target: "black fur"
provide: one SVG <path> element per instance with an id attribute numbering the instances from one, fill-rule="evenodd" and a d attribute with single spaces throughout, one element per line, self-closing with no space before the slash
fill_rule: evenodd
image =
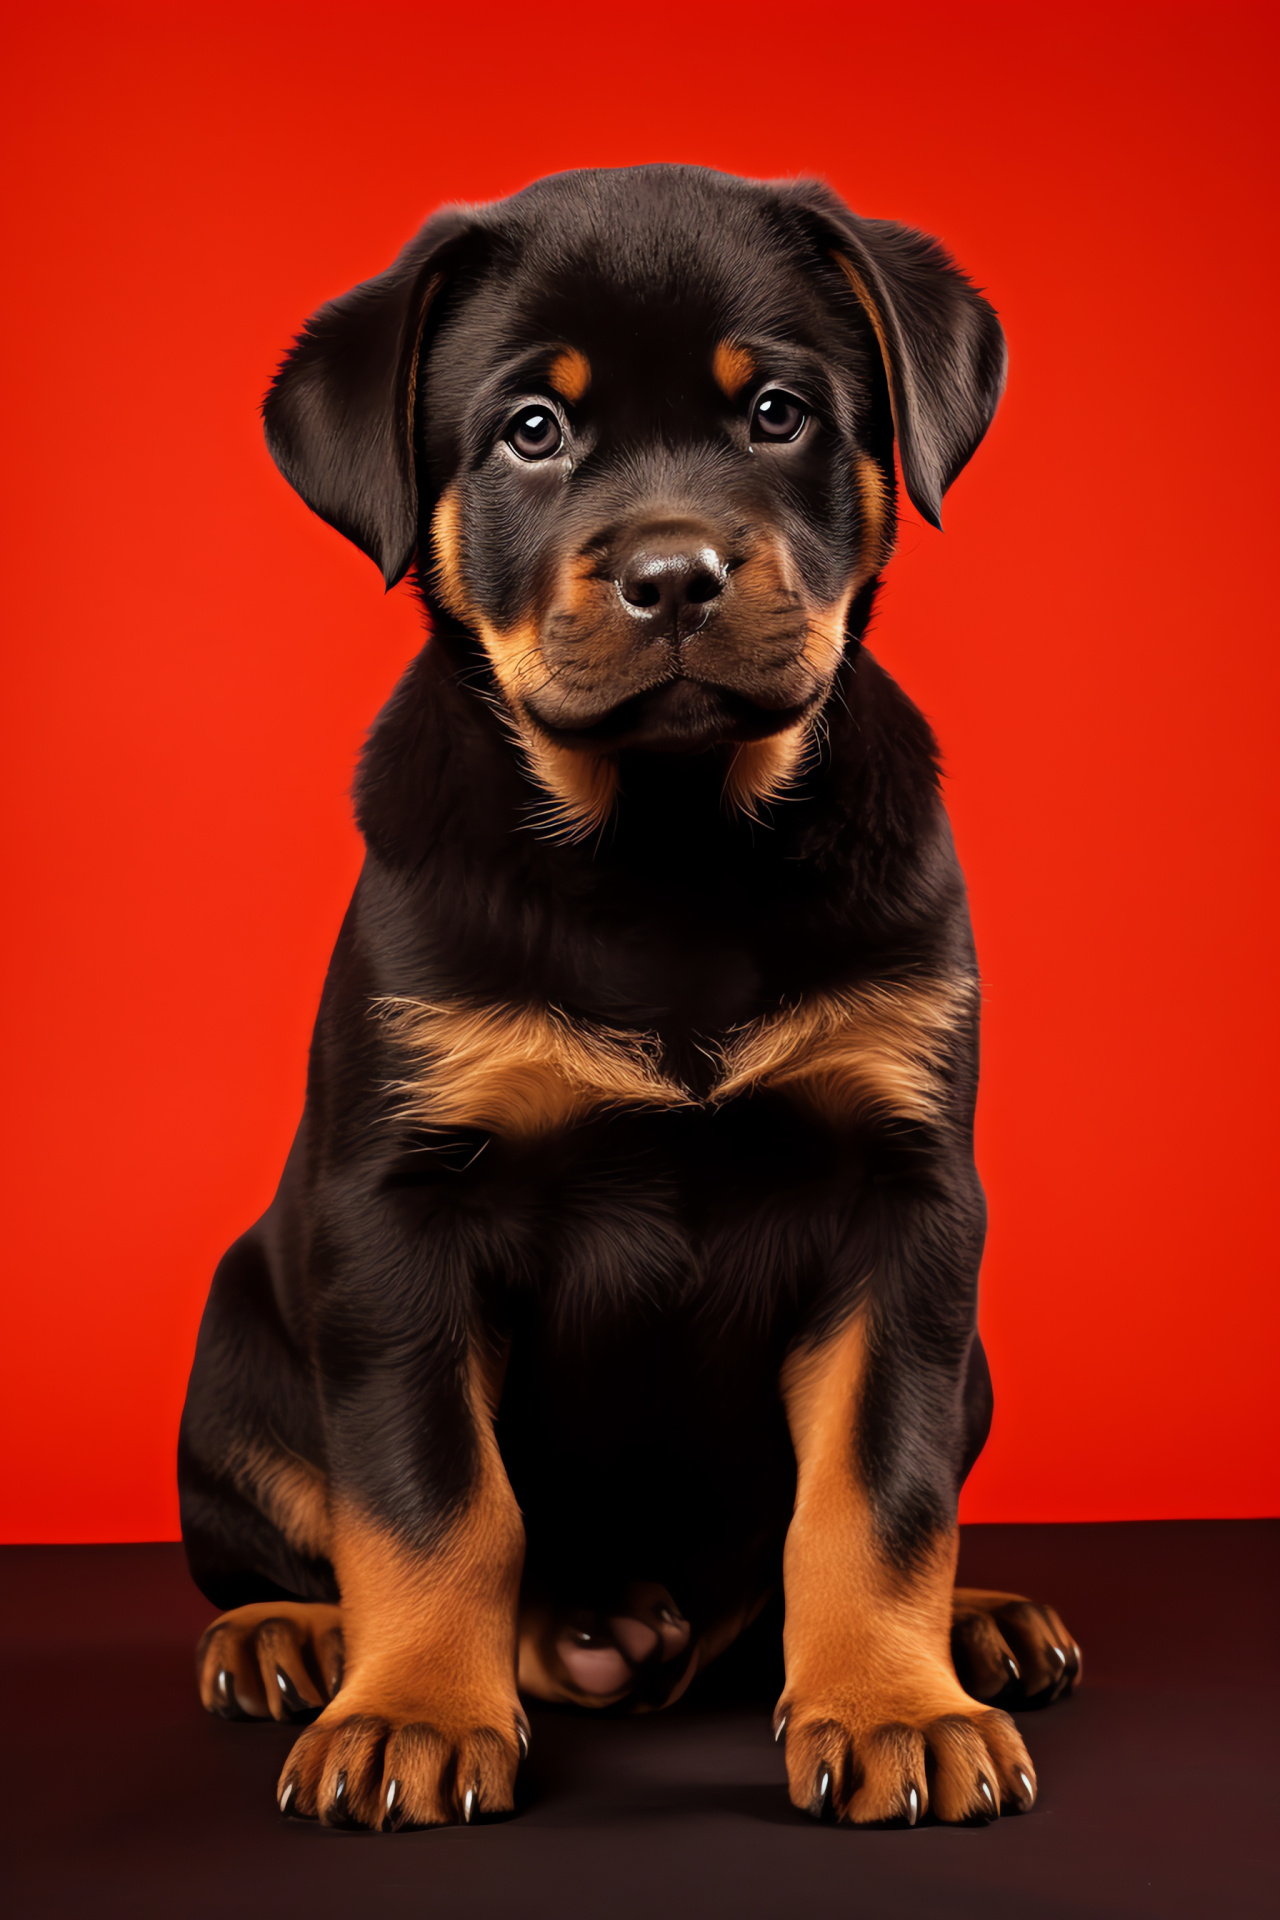
<path id="1" fill-rule="evenodd" d="M 233 1485 L 231 1454 L 255 1439 L 310 1461 L 409 1541 L 428 1546 L 466 1497 L 476 1457 L 464 1387 L 469 1341 L 511 1341 L 498 1438 L 528 1529 L 528 1580 L 579 1606 L 635 1577 L 663 1580 L 697 1626 L 775 1583 L 795 1474 L 776 1381 L 787 1349 L 831 1329 L 865 1295 L 876 1336 L 861 1449 L 886 1553 L 905 1565 L 954 1514 L 957 1489 L 987 1433 L 991 1393 L 974 1321 L 985 1209 L 971 1154 L 977 1019 L 954 1037 L 945 1121 L 824 1128 L 773 1093 L 688 1111 L 600 1115 L 535 1146 L 417 1132 L 396 1116 L 403 1059 L 370 1004 L 387 994 L 547 1003 L 582 1019 L 657 1033 L 671 1072 L 705 1093 L 708 1046 L 736 1026 L 826 987 L 975 971 L 967 912 L 925 720 L 864 647 L 876 582 L 852 602 L 844 659 L 821 701 L 820 751 L 792 794 L 756 821 L 725 811 L 723 741 L 759 738 L 805 709 L 796 689 L 767 681 L 788 614 L 769 606 L 717 640 L 715 712 L 653 723 L 623 625 L 605 668 L 588 670 L 571 620 L 547 640 L 553 675 L 534 714 L 549 739 L 591 735 L 617 747 L 621 796 L 598 836 L 564 845 L 539 828 L 540 795 L 495 708 L 497 690 L 474 624 L 443 603 L 428 564 L 433 512 L 450 483 L 461 506 L 470 604 L 500 628 L 539 603 L 554 556 L 595 546 L 603 578 L 655 504 L 720 529 L 731 566 L 763 525 L 785 540 L 811 599 L 834 600 L 863 535 L 853 459 L 868 454 L 892 489 L 894 428 L 909 492 L 929 518 L 989 424 L 1004 372 L 996 317 L 933 243 L 892 223 L 857 219 L 818 185 L 760 186 L 691 168 L 559 176 L 496 206 L 437 215 L 386 274 L 320 311 L 284 366 L 265 408 L 271 450 L 301 495 L 397 580 L 413 560 L 433 631 L 370 734 L 356 791 L 368 857 L 334 954 L 315 1031 L 305 1113 L 276 1201 L 219 1267 L 201 1331 L 181 1437 L 183 1531 L 196 1580 L 220 1606 L 280 1593 L 332 1598 L 332 1570 L 295 1554 Z M 715 341 L 744 338 L 780 384 L 802 388 L 818 426 L 782 458 L 748 453 L 745 423 L 707 375 Z M 520 469 L 502 448 L 503 424 L 525 396 L 543 394 L 549 355 L 566 341 L 589 355 L 593 386 L 570 420 L 565 470 Z M 833 252 L 849 257 L 877 302 L 890 356 L 891 395 L 874 332 Z"/>

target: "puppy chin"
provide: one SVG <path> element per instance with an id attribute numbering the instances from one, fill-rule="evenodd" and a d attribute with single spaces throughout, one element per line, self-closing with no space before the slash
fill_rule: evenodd
<path id="1" fill-rule="evenodd" d="M 784 708 L 767 708 L 731 690 L 679 677 L 615 705 L 593 719 L 572 726 L 550 723 L 530 701 L 526 709 L 538 728 L 559 746 L 597 752 L 630 749 L 658 753 L 695 754 L 723 744 L 737 744 L 764 739 L 793 725 L 811 709 L 812 701 Z"/>

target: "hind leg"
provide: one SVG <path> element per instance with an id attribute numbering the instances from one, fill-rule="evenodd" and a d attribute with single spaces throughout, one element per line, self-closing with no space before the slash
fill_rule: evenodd
<path id="1" fill-rule="evenodd" d="M 1071 1692 L 1083 1673 L 1081 1650 L 1052 1607 L 1015 1594 L 957 1587 L 954 1591 L 952 1614 L 952 1652 L 958 1676 L 968 1692 L 981 1701 L 1000 1699 L 1003 1706 L 1033 1708 L 1048 1705 Z"/>
<path id="2" fill-rule="evenodd" d="M 273 1600 L 242 1606 L 217 1618 L 204 1633 L 197 1649 L 197 1680 L 205 1710 L 227 1719 L 270 1718 L 283 1722 L 310 1721 L 337 1692 L 342 1682 L 344 1655 L 340 1608 L 334 1605 Z"/>

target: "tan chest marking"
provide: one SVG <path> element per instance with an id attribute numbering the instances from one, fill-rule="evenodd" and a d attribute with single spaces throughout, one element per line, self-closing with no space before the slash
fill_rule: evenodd
<path id="1" fill-rule="evenodd" d="M 474 1126 L 511 1139 L 526 1140 L 569 1127 L 594 1110 L 613 1107 L 675 1107 L 693 1104 L 690 1094 L 660 1071 L 653 1036 L 580 1023 L 551 1007 L 473 1004 L 460 1000 L 433 1002 L 392 998 L 377 1004 L 415 1064 L 414 1075 L 396 1085 L 405 1096 L 404 1114 L 425 1127 Z"/>
<path id="2" fill-rule="evenodd" d="M 977 1004 L 977 987 L 973 981 L 954 978 L 888 985 L 867 985 L 809 998 L 796 1007 L 755 1021 L 731 1036 L 724 1049 L 724 1069 L 712 1098 L 718 1103 L 765 1087 L 783 1092 L 816 1116 L 839 1127 L 874 1113 L 924 1122 L 939 1117 L 945 1091 L 941 1073 L 952 1037 Z"/>
<path id="3" fill-rule="evenodd" d="M 662 1069 L 657 1036 L 575 1021 L 555 1008 L 393 998 L 375 1003 L 411 1062 L 410 1075 L 395 1084 L 405 1117 L 426 1128 L 473 1126 L 511 1140 L 529 1140 L 568 1128 L 596 1111 L 625 1108 L 672 1109 L 701 1103 Z M 893 986 L 866 986 L 817 997 L 741 1028 L 723 1045 L 718 1079 L 707 1104 L 717 1104 L 767 1088 L 782 1092 L 817 1117 L 840 1128 L 874 1113 L 924 1122 L 939 1117 L 945 1091 L 940 1072 L 954 1032 L 975 1006 L 977 987 L 968 980 L 934 980 Z"/>

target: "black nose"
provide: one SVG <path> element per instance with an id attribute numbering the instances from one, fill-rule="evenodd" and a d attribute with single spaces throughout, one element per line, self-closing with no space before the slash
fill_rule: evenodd
<path id="1" fill-rule="evenodd" d="M 632 614 L 646 623 L 656 633 L 667 633 L 683 639 L 703 626 L 713 601 L 723 592 L 729 574 L 725 559 L 703 535 L 684 537 L 663 537 L 644 540 L 626 557 L 617 574 L 617 588 Z"/>

